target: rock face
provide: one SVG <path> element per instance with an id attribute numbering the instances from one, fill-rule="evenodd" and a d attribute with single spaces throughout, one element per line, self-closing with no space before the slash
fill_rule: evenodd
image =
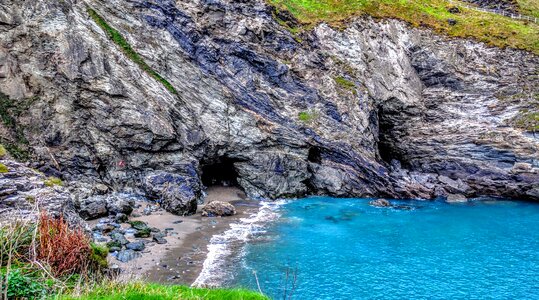
<path id="1" fill-rule="evenodd" d="M 28 219 L 37 220 L 40 212 L 43 211 L 53 217 L 62 217 L 72 225 L 83 225 L 82 220 L 76 212 L 73 203 L 72 195 L 62 186 L 58 184 L 51 184 L 51 179 L 39 172 L 13 161 L 0 159 L 0 165 L 5 166 L 5 172 L 0 172 L 0 223 L 18 219 Z"/>
<path id="2" fill-rule="evenodd" d="M 213 201 L 213 202 L 206 204 L 202 210 L 202 216 L 206 217 L 229 216 L 235 215 L 236 213 L 235 207 L 231 204 L 227 202 L 217 201 Z"/>
<path id="3" fill-rule="evenodd" d="M 177 214 L 193 214 L 204 189 L 201 180 L 203 167 L 229 160 L 232 169 L 225 169 L 251 197 L 276 198 L 318 194 L 371 197 L 428 198 L 458 194 L 465 196 L 491 195 L 539 201 L 539 138 L 517 127 L 515 121 L 525 110 L 537 109 L 539 88 L 537 84 L 539 57 L 521 51 L 491 48 L 476 42 L 439 37 L 426 30 L 412 29 L 397 20 L 376 21 L 359 17 L 341 32 L 322 24 L 296 39 L 273 19 L 273 10 L 262 1 L 216 0 L 152 0 L 26 1 L 4 0 L 0 24 L 0 90 L 14 106 L 24 108 L 14 117 L 40 167 L 63 172 L 81 202 L 111 192 L 134 192 L 158 201 L 168 210 Z M 173 87 L 176 94 L 130 59 L 90 17 L 86 4 L 122 34 L 143 60 Z M 15 130 L 2 125 L 0 132 Z"/>

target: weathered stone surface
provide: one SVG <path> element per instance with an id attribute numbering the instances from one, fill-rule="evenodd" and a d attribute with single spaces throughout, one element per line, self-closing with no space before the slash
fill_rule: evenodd
<path id="1" fill-rule="evenodd" d="M 467 202 L 467 198 L 463 195 L 459 194 L 449 194 L 446 199 L 446 202 L 451 203 L 456 203 Z"/>
<path id="2" fill-rule="evenodd" d="M 390 207 L 392 206 L 391 202 L 385 199 L 378 199 L 376 200 L 371 201 L 368 203 L 372 206 L 379 207 Z"/>
<path id="3" fill-rule="evenodd" d="M 539 57 L 522 51 L 492 48 L 473 41 L 442 38 L 422 29 L 412 29 L 401 21 L 357 18 L 342 32 L 323 24 L 302 35 L 300 43 L 273 19 L 265 1 L 187 1 L 153 0 L 25 1 L 5 0 L 2 4 L 7 14 L 0 15 L 0 90 L 15 103 L 35 99 L 18 118 L 39 165 L 58 166 L 80 200 L 114 192 L 131 192 L 157 200 L 166 210 L 181 215 L 194 213 L 202 194 L 201 165 L 225 158 L 231 161 L 239 184 L 250 197 L 276 198 L 319 194 L 368 197 L 431 198 L 457 193 L 469 197 L 492 195 L 538 201 L 535 184 L 539 181 L 539 139 L 513 126 L 512 120 L 522 111 L 532 106 L 539 91 L 536 73 Z M 85 5 L 91 6 L 111 25 L 118 29 L 149 65 L 170 82 L 179 93 L 175 95 L 133 63 L 88 16 Z M 353 84 L 346 88 L 336 82 L 338 76 Z M 102 205 L 87 215 L 101 215 Z M 15 190 L 8 186 L 1 193 L 11 195 Z M 285 22 L 295 22 L 284 15 Z"/>
<path id="4" fill-rule="evenodd" d="M 4 165 L 8 171 L 4 173 L 0 172 L 0 223 L 7 222 L 17 219 L 26 219 L 37 220 L 40 212 L 43 211 L 53 217 L 62 217 L 73 225 L 83 225 L 82 220 L 75 211 L 71 194 L 66 191 L 65 187 L 58 185 L 48 186 L 44 183 L 49 179 L 41 173 L 27 167 L 23 164 L 9 160 L 4 160 L 0 159 L 0 164 Z"/>
<path id="5" fill-rule="evenodd" d="M 236 212 L 235 207 L 231 204 L 227 202 L 217 201 L 213 201 L 213 202 L 206 204 L 203 208 L 201 213 L 203 217 L 214 217 L 231 216 L 236 214 Z"/>
<path id="6" fill-rule="evenodd" d="M 118 253 L 116 257 L 119 261 L 126 263 L 141 256 L 141 254 L 130 249 L 126 250 L 123 250 Z"/>
<path id="7" fill-rule="evenodd" d="M 144 242 L 140 241 L 135 241 L 137 242 L 132 242 L 125 245 L 126 248 L 130 250 L 139 251 L 141 251 L 145 249 L 145 247 Z"/>

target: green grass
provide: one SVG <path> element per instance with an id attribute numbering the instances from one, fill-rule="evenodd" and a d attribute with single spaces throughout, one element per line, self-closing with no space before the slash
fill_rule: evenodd
<path id="1" fill-rule="evenodd" d="M 341 88 L 353 91 L 356 87 L 356 85 L 351 81 L 341 76 L 334 78 L 335 81 Z"/>
<path id="2" fill-rule="evenodd" d="M 532 132 L 539 132 L 539 112 L 535 112 L 521 111 L 519 114 L 513 121 L 514 126 L 521 129 Z"/>
<path id="3" fill-rule="evenodd" d="M 302 25 L 303 29 L 310 29 L 319 23 L 324 22 L 339 28 L 345 28 L 351 17 L 365 14 L 378 18 L 396 18 L 407 22 L 413 26 L 420 27 L 429 27 L 437 32 L 456 37 L 465 38 L 472 38 L 494 46 L 516 48 L 530 51 L 539 54 L 539 24 L 516 20 L 499 15 L 472 10 L 461 7 L 461 14 L 452 14 L 447 11 L 451 4 L 445 0 L 296 0 L 266 0 L 279 9 L 287 9 L 295 16 Z M 531 14 L 537 13 L 537 0 L 521 0 L 521 6 L 523 10 L 529 10 Z M 448 19 L 455 19 L 458 23 L 453 26 L 448 25 Z"/>
<path id="4" fill-rule="evenodd" d="M 6 165 L 0 163 L 0 173 L 8 173 L 9 171 L 9 170 Z"/>
<path id="5" fill-rule="evenodd" d="M 63 185 L 63 181 L 61 179 L 54 177 L 48 177 L 44 182 L 45 186 L 50 187 L 57 186 L 61 186 Z"/>
<path id="6" fill-rule="evenodd" d="M 118 30 L 112 27 L 94 10 L 88 7 L 87 12 L 97 25 L 99 25 L 107 34 L 110 39 L 121 48 L 125 55 L 138 65 L 142 69 L 153 78 L 158 81 L 173 94 L 178 94 L 177 90 L 164 78 L 149 66 L 135 50 L 131 46 Z"/>
<path id="7" fill-rule="evenodd" d="M 7 151 L 3 145 L 1 143 L 0 146 L 0 158 L 2 158 L 7 155 Z"/>
<path id="8" fill-rule="evenodd" d="M 315 112 L 303 111 L 305 112 L 301 112 L 298 114 L 298 118 L 301 122 L 308 123 L 316 119 L 318 116 Z"/>
<path id="9" fill-rule="evenodd" d="M 517 0 L 518 5 L 520 9 L 519 9 L 522 14 L 537 18 L 539 18 L 539 1 L 537 0 Z"/>
<path id="10" fill-rule="evenodd" d="M 173 285 L 169 286 L 154 284 L 135 283 L 123 284 L 110 283 L 95 288 L 79 297 L 66 295 L 57 297 L 57 299 L 64 300 L 73 300 L 77 299 L 82 300 L 180 300 L 178 299 L 187 300 L 203 299 L 212 300 L 247 300 L 270 299 L 262 295 L 251 291 L 240 289 L 209 289 L 193 288 Z"/>

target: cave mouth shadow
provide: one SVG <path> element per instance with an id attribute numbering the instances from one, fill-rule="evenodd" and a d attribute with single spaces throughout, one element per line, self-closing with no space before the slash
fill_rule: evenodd
<path id="1" fill-rule="evenodd" d="M 201 172 L 201 181 L 205 187 L 219 186 L 226 187 L 236 187 L 241 188 L 238 181 L 239 174 L 233 164 L 238 161 L 225 157 L 221 157 L 217 159 L 207 162 L 202 163 Z"/>

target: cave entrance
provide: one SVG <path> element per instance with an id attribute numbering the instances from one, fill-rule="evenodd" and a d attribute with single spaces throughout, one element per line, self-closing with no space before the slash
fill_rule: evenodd
<path id="1" fill-rule="evenodd" d="M 234 160 L 224 157 L 215 161 L 208 163 L 202 165 L 202 169 L 201 178 L 202 182 L 206 187 L 219 186 L 229 187 L 230 186 L 239 187 L 238 180 L 238 174 L 234 165 Z"/>

